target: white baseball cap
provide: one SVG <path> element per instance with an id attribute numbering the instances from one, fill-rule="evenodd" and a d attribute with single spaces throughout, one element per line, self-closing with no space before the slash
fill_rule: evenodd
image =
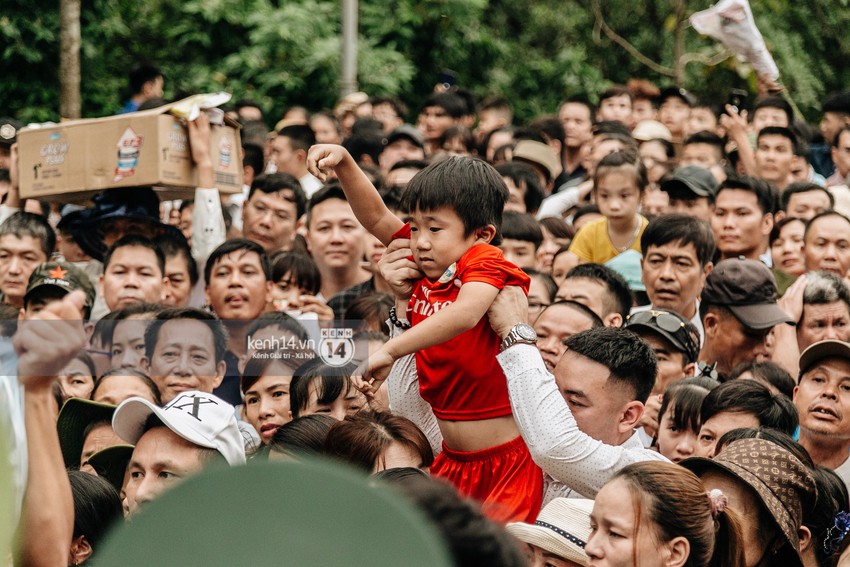
<path id="1" fill-rule="evenodd" d="M 198 391 L 187 391 L 180 394 L 165 406 L 161 408 L 141 397 L 132 397 L 121 403 L 115 411 L 112 422 L 115 433 L 128 443 L 135 445 L 144 433 L 144 427 L 151 415 L 156 415 L 171 431 L 198 446 L 217 450 L 231 466 L 242 464 L 246 462 L 243 440 L 237 421 L 234 407 L 212 394 Z"/>
<path id="2" fill-rule="evenodd" d="M 534 524 L 520 523 L 508 523 L 505 529 L 520 541 L 537 546 L 544 550 L 581 565 L 588 565 L 588 558 L 584 550 L 590 535 L 590 515 L 594 504 L 593 500 L 574 498 L 555 498 L 543 508 Z"/>

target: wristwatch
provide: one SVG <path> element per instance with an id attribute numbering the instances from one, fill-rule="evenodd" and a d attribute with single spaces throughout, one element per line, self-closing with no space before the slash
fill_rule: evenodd
<path id="1" fill-rule="evenodd" d="M 500 346 L 500 350 L 503 351 L 517 343 L 536 345 L 537 335 L 534 329 L 530 326 L 524 323 L 519 323 L 513 327 L 502 341 Z"/>

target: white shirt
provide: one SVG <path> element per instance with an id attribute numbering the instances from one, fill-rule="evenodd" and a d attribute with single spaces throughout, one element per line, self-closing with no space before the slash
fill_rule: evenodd
<path id="1" fill-rule="evenodd" d="M 323 186 L 322 182 L 316 177 L 310 173 L 308 173 L 298 179 L 308 199 L 315 193 Z"/>
<path id="2" fill-rule="evenodd" d="M 834 471 L 841 479 L 850 491 L 850 457 L 848 457 L 840 466 L 834 469 Z"/>
<path id="3" fill-rule="evenodd" d="M 608 445 L 587 435 L 580 430 L 566 402 L 559 391 L 554 377 L 546 368 L 537 348 L 531 345 L 517 344 L 500 353 L 497 358 L 507 378 L 511 404 L 516 422 L 534 460 L 544 470 L 546 485 L 544 495 L 544 505 L 556 497 L 573 497 L 594 498 L 611 477 L 626 465 L 646 461 L 668 461 L 661 454 L 644 448 L 637 432 L 619 446 Z"/>

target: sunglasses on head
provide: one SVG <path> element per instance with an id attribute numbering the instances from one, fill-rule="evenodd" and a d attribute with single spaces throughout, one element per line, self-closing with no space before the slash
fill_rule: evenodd
<path id="1" fill-rule="evenodd" d="M 686 349 L 689 359 L 695 360 L 698 355 L 699 347 L 699 340 L 686 328 L 686 324 L 679 318 L 666 311 L 660 311 L 650 310 L 641 311 L 631 314 L 627 320 L 627 326 L 638 324 L 650 326 L 654 326 L 673 335 Z"/>

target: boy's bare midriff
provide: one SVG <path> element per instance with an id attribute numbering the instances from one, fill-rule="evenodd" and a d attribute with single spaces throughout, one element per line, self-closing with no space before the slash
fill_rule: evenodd
<path id="1" fill-rule="evenodd" d="M 454 451 L 469 452 L 478 451 L 510 442 L 520 436 L 519 430 L 512 415 L 490 419 L 473 421 L 459 421 L 437 420 L 446 446 Z"/>

